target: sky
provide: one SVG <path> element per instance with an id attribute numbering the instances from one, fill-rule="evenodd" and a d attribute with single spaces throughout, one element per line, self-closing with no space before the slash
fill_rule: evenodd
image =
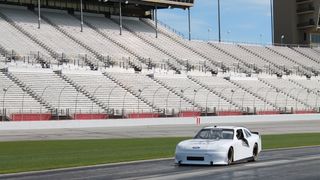
<path id="1" fill-rule="evenodd" d="M 271 43 L 271 21 L 270 0 L 220 0 L 221 14 L 221 31 L 222 41 L 267 44 Z M 218 40 L 218 29 L 217 0 L 195 0 L 195 5 L 191 9 L 191 27 L 192 39 L 209 40 L 211 41 Z M 184 34 L 187 39 L 188 35 L 188 11 L 180 9 L 167 9 L 158 11 L 158 19 L 176 30 Z"/>

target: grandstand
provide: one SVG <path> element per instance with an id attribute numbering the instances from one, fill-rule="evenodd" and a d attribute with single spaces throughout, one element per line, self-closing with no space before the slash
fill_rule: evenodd
<path id="1" fill-rule="evenodd" d="M 106 16 L 105 12 L 84 12 L 83 32 L 80 31 L 81 16 L 75 11 L 47 8 L 41 9 L 41 28 L 38 28 L 38 18 L 34 8 L 14 5 L 0 4 L 0 11 L 0 89 L 0 114 L 3 120 L 37 120 L 130 118 L 203 116 L 257 114 L 319 113 L 320 107 L 319 97 L 320 93 L 320 50 L 311 48 L 301 47 L 268 46 L 244 44 L 237 44 L 197 41 L 188 41 L 165 27 L 150 20 L 148 16 L 123 17 L 121 36 L 119 32 L 119 23 L 117 13 Z M 174 5 L 190 7 L 191 1 Z"/>

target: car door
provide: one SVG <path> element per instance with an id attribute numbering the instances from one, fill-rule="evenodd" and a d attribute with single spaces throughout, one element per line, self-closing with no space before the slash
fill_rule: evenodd
<path id="1" fill-rule="evenodd" d="M 250 131 L 248 129 L 244 128 L 243 131 L 248 142 L 249 146 L 249 148 L 246 153 L 246 158 L 248 158 L 252 157 L 253 153 L 254 143 L 255 145 L 256 140 L 252 135 Z"/>
<path id="2" fill-rule="evenodd" d="M 251 152 L 250 149 L 250 145 L 248 141 L 245 136 L 245 134 L 242 128 L 238 128 L 240 129 L 236 129 L 235 133 L 235 137 L 234 139 L 235 143 L 234 150 L 234 160 L 237 161 L 243 159 L 248 158 L 249 153 L 247 152 Z"/>

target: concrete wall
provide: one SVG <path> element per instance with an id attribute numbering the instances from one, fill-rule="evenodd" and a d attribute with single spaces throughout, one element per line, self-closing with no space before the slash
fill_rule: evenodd
<path id="1" fill-rule="evenodd" d="M 193 125 L 198 123 L 195 117 L 190 118 L 167 118 L 145 119 L 127 119 L 93 120 L 86 120 L 88 121 L 80 120 L 54 121 L 20 122 L 0 122 L 0 130 L 21 130 L 44 129 L 54 129 L 77 128 L 87 128 L 110 127 L 124 127 L 145 126 L 168 125 Z M 216 123 L 239 123 L 240 126 L 241 123 L 254 122 L 258 123 L 261 122 L 266 122 L 291 121 L 294 123 L 295 121 L 308 120 L 320 120 L 320 114 L 303 114 L 299 115 L 291 114 L 289 115 L 271 115 L 249 116 L 229 116 L 223 117 L 219 116 L 213 117 L 200 117 L 200 124 L 209 124 L 213 125 Z"/>

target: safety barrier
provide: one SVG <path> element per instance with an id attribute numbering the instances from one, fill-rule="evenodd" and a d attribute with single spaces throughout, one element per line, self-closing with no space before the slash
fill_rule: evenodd
<path id="1" fill-rule="evenodd" d="M 234 116 L 243 115 L 243 113 L 239 111 L 221 111 L 216 114 L 219 116 Z"/>
<path id="2" fill-rule="evenodd" d="M 200 116 L 201 114 L 201 112 L 191 111 L 183 111 L 181 112 L 180 112 L 178 116 L 181 117 L 191 117 Z"/>
<path id="3" fill-rule="evenodd" d="M 73 119 L 80 120 L 91 120 L 104 119 L 108 119 L 109 117 L 109 115 L 105 114 L 74 114 L 73 117 Z"/>
<path id="4" fill-rule="evenodd" d="M 52 119 L 52 115 L 50 114 L 11 114 L 10 117 L 12 121 L 47 121 L 51 119 Z"/>
<path id="5" fill-rule="evenodd" d="M 130 119 L 137 118 L 156 118 L 160 117 L 160 114 L 156 113 L 131 113 L 126 116 L 126 117 Z"/>

